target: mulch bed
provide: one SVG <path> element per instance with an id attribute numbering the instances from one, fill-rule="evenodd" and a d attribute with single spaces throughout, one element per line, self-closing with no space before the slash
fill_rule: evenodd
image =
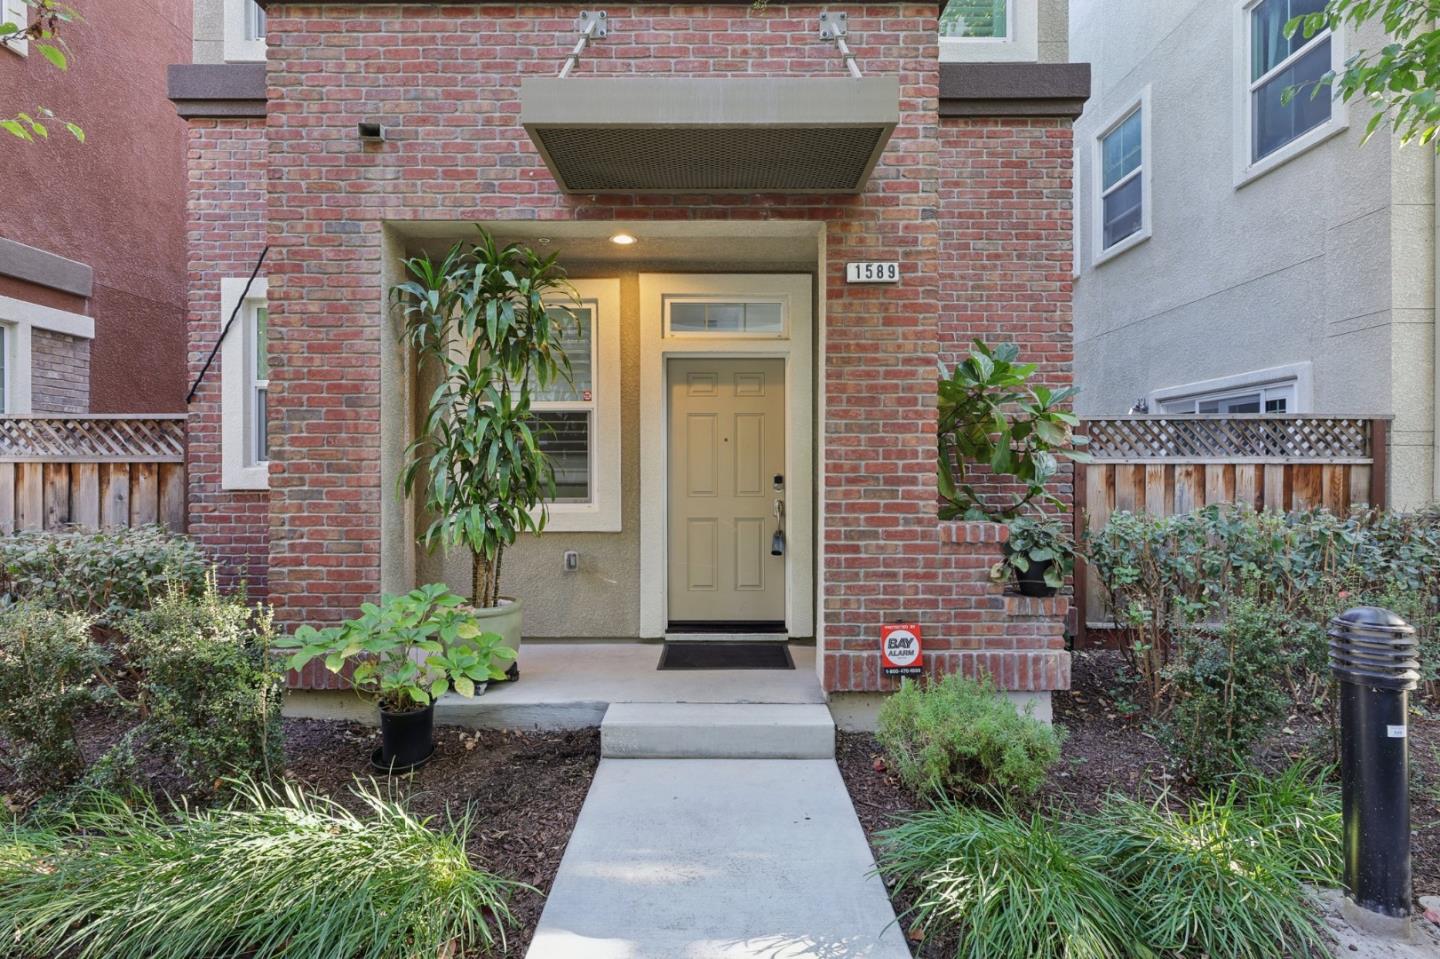
<path id="1" fill-rule="evenodd" d="M 1109 792 L 1151 800 L 1165 793 L 1175 802 L 1195 795 L 1194 787 L 1176 776 L 1168 764 L 1166 750 L 1146 729 L 1142 720 L 1128 717 L 1116 698 L 1122 668 L 1117 653 L 1076 653 L 1072 663 L 1072 691 L 1053 696 L 1054 722 L 1068 732 L 1061 759 L 1036 802 L 1056 815 L 1096 809 Z M 1417 895 L 1440 895 L 1440 716 L 1431 713 L 1411 718 L 1410 743 L 1414 889 Z M 874 834 L 892 825 L 897 818 L 923 806 L 886 767 L 882 751 L 872 734 L 841 733 L 837 737 L 837 760 L 862 824 L 874 847 Z M 1327 755 L 1331 732 L 1323 716 L 1290 716 L 1276 737 L 1262 746 L 1258 754 L 1263 765 L 1277 767 L 1306 754 Z M 954 943 L 928 939 L 919 943 L 911 936 L 917 959 L 955 955 Z M 901 915 L 912 904 L 896 895 L 895 908 Z"/>
<path id="2" fill-rule="evenodd" d="M 598 729 L 564 732 L 524 732 L 435 727 L 436 753 L 431 761 L 411 774 L 387 779 L 371 770 L 368 760 L 379 740 L 376 728 L 356 723 L 291 718 L 285 720 L 286 778 L 351 805 L 351 785 L 377 777 L 387 794 L 404 800 L 416 815 L 444 820 L 471 811 L 473 827 L 467 847 L 477 867 L 535 888 L 515 894 L 510 903 L 517 924 L 508 933 L 508 955 L 524 956 L 600 758 Z M 124 734 L 131 723 L 126 717 L 100 713 L 82 726 L 81 745 L 88 761 L 94 761 Z M 140 771 L 157 792 L 176 791 L 181 785 L 164 766 L 146 761 Z M 20 795 L 0 771 L 0 792 L 18 813 L 33 797 Z"/>

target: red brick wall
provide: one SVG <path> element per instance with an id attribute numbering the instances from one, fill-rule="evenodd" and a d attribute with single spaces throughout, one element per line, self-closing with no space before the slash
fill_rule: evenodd
<path id="1" fill-rule="evenodd" d="M 1000 650 L 983 664 L 1018 689 L 1060 685 L 1060 654 L 1044 653 L 1055 670 L 1033 669 L 1036 634 L 1048 651 L 1055 631 L 1012 618 L 1004 597 L 982 579 L 999 544 L 947 544 L 934 514 L 934 359 L 943 344 L 1023 323 L 1027 336 L 1046 345 L 1068 300 L 1068 283 L 1031 290 L 1052 275 L 1046 237 L 1029 236 L 1043 221 L 1052 234 L 1066 215 L 1055 190 L 1031 198 L 1030 151 L 1040 143 L 1044 172 L 1069 129 L 1050 123 L 969 124 L 942 131 L 937 116 L 938 63 L 934 5 L 847 7 L 852 45 L 866 73 L 901 78 L 901 122 L 864 195 L 857 197 L 564 196 L 556 188 L 518 123 L 520 77 L 553 74 L 574 41 L 570 19 L 552 8 L 388 6 L 347 7 L 271 4 L 270 14 L 269 198 L 272 438 L 270 595 L 282 624 L 340 619 L 378 591 L 381 555 L 378 516 L 385 496 L 379 472 L 379 363 L 384 335 L 381 280 L 383 222 L 411 220 L 800 219 L 825 222 L 827 258 L 824 595 L 827 687 L 874 690 L 879 625 L 912 618 L 925 623 L 932 650 L 949 646 L 959 667 L 973 649 Z M 611 36 L 592 46 L 577 75 L 645 73 L 752 76 L 842 75 L 836 51 L 814 39 L 821 6 L 713 7 L 610 7 Z M 844 263 L 864 259 L 902 260 L 907 273 L 898 287 L 845 286 Z M 365 145 L 354 134 L 360 119 L 383 121 L 388 142 Z M 990 249 L 1007 258 L 990 271 L 972 262 L 976 250 Z M 1068 343 L 1051 360 L 1068 368 Z"/>
<path id="2" fill-rule="evenodd" d="M 266 140 L 263 120 L 195 120 L 190 123 L 187 157 L 188 190 L 186 214 L 188 253 L 187 340 L 188 382 L 193 382 L 217 341 L 221 330 L 221 280 L 228 277 L 249 277 L 265 245 L 265 180 Z M 243 581 L 254 598 L 265 597 L 268 564 L 269 496 L 265 492 L 221 490 L 221 359 L 218 353 L 189 410 L 187 448 L 190 507 L 189 532 L 219 565 L 223 581 L 231 586 Z"/>

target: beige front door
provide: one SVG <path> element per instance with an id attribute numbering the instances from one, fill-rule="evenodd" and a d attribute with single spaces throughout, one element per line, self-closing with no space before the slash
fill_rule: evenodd
<path id="1" fill-rule="evenodd" d="M 673 623 L 768 624 L 780 629 L 785 619 L 785 555 L 772 555 L 773 538 L 777 528 L 776 503 L 783 503 L 786 454 L 785 419 L 785 362 L 780 359 L 683 359 L 668 361 L 669 480 L 668 527 L 668 619 Z"/>

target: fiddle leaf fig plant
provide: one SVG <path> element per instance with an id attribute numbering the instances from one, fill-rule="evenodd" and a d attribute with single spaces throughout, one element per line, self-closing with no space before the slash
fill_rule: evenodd
<path id="1" fill-rule="evenodd" d="M 554 254 L 543 257 L 518 243 L 501 247 L 482 228 L 478 242 L 456 245 L 437 263 L 426 254 L 405 261 L 410 279 L 392 288 L 392 299 L 404 320 L 403 338 L 417 355 L 421 371 L 437 380 L 418 436 L 408 447 L 401 482 L 406 497 L 424 480 L 424 504 L 433 518 L 419 538 L 423 546 L 465 547 L 473 554 L 471 603 L 478 608 L 498 607 L 503 551 L 523 532 L 541 532 L 548 518 L 547 504 L 555 495 L 554 470 L 537 441 L 532 397 L 560 378 L 570 379 L 570 364 L 561 343 L 564 324 L 577 322 L 570 306 L 579 303 Z"/>
<path id="2" fill-rule="evenodd" d="M 1024 574 L 1036 565 L 1048 563 L 1043 576 L 1046 585 L 1054 589 L 1061 588 L 1074 566 L 1074 546 L 1061 519 L 1043 516 L 1036 518 L 1021 516 L 1008 521 L 1009 535 L 1004 547 L 1003 558 L 991 568 L 990 575 L 993 582 L 1005 582 L 1013 572 Z"/>
<path id="3" fill-rule="evenodd" d="M 1037 366 L 1017 362 L 1020 348 L 1010 343 L 992 348 L 977 338 L 968 357 L 948 371 L 941 367 L 938 388 L 938 477 L 942 519 L 1004 521 L 1018 516 L 1033 503 L 1045 503 L 1064 509 L 1064 502 L 1046 487 L 1059 473 L 1059 457 L 1084 462 L 1087 458 L 1081 449 L 1089 440 L 1073 433 L 1080 420 L 1065 407 L 1077 392 L 1072 386 L 1057 390 L 1029 383 Z M 985 465 L 996 475 L 1016 480 L 1023 491 L 982 497 L 971 481 L 975 464 Z"/>
<path id="4" fill-rule="evenodd" d="M 515 658 L 515 652 L 503 646 L 500 635 L 483 631 L 464 607 L 466 601 L 442 584 L 429 584 L 399 596 L 385 596 L 380 604 L 363 603 L 360 615 L 349 622 L 319 630 L 303 625 L 291 636 L 278 638 L 275 646 L 290 652 L 288 667 L 297 670 L 319 658 L 331 672 L 339 673 L 352 660 L 357 662 L 350 681 L 358 693 L 388 712 L 399 713 L 424 708 L 452 689 L 466 697 L 474 696 L 478 684 L 505 678 L 504 662 Z"/>

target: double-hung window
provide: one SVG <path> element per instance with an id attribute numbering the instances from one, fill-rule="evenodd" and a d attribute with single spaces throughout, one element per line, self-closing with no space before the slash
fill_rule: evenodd
<path id="1" fill-rule="evenodd" d="M 1151 235 L 1149 88 L 1096 137 L 1094 157 L 1096 191 L 1094 206 L 1096 264 L 1131 248 Z"/>
<path id="2" fill-rule="evenodd" d="M 1038 56 L 1038 0 L 949 0 L 942 3 L 938 22 L 941 60 L 950 61 L 1036 60 Z"/>
<path id="3" fill-rule="evenodd" d="M 223 0 L 224 8 L 223 46 L 225 61 L 230 62 L 250 62 L 266 60 L 267 17 L 265 10 L 254 0 Z"/>
<path id="4" fill-rule="evenodd" d="M 12 408 L 9 398 L 10 380 L 9 368 L 10 364 L 9 353 L 12 338 L 6 325 L 0 325 L 0 416 L 9 413 Z"/>
<path id="5" fill-rule="evenodd" d="M 548 530 L 614 532 L 621 530 L 620 502 L 619 285 L 617 280 L 580 280 L 571 281 L 579 301 L 556 305 L 550 316 L 561 328 L 559 339 L 570 365 L 571 376 L 550 381 L 542 388 L 532 383 L 531 406 L 537 444 L 548 457 L 554 471 L 555 495 L 549 506 Z"/>
<path id="6" fill-rule="evenodd" d="M 246 292 L 246 278 L 225 278 L 222 282 L 221 309 L 216 330 L 224 335 L 220 356 L 222 467 L 222 488 L 235 490 L 267 490 L 270 443 L 268 427 L 269 353 L 270 332 L 267 301 L 268 285 L 264 278 L 256 278 Z"/>
<path id="7" fill-rule="evenodd" d="M 1323 11 L 1326 0 L 1248 0 L 1241 5 L 1240 49 L 1244 65 L 1239 120 L 1244 123 L 1238 179 L 1260 174 L 1345 127 L 1344 105 L 1335 101 L 1328 76 L 1343 65 L 1339 37 L 1326 28 L 1307 38 L 1302 28 L 1287 38 L 1285 28 L 1292 18 Z"/>

